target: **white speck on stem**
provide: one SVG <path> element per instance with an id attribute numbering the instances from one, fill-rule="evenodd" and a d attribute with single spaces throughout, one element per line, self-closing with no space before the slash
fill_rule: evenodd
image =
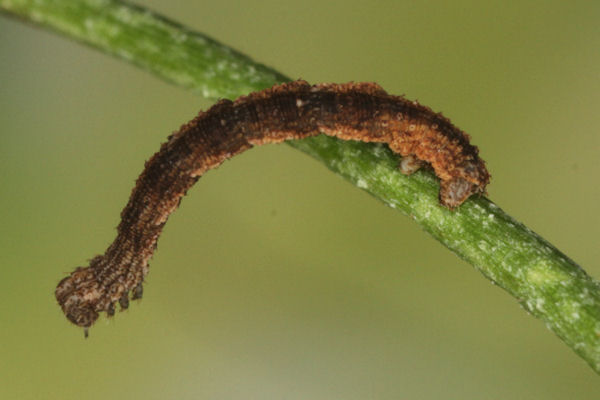
<path id="1" fill-rule="evenodd" d="M 538 298 L 536 299 L 536 303 L 535 305 L 538 310 L 543 312 L 544 311 L 544 307 L 545 301 L 543 298 Z"/>
<path id="2" fill-rule="evenodd" d="M 228 68 L 228 64 L 226 60 L 222 60 L 217 63 L 216 68 L 218 71 L 222 71 L 227 69 Z"/>
<path id="3" fill-rule="evenodd" d="M 171 36 L 174 41 L 178 43 L 182 43 L 186 41 L 188 37 L 186 34 L 181 32 L 175 31 L 176 32 L 172 32 Z"/>
<path id="4" fill-rule="evenodd" d="M 85 19 L 84 25 L 87 30 L 90 31 L 94 30 L 95 26 L 95 22 L 94 19 L 90 18 L 86 18 L 88 19 Z"/>
<path id="5" fill-rule="evenodd" d="M 126 6 L 122 6 L 115 12 L 115 16 L 119 21 L 130 24 L 134 20 L 134 16 L 130 9 Z"/>

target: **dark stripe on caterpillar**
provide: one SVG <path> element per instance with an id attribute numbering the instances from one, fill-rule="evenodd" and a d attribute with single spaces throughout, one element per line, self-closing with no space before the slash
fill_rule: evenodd
<path id="1" fill-rule="evenodd" d="M 421 105 L 397 96 L 388 95 L 379 85 L 371 83 L 325 84 L 311 85 L 304 81 L 295 81 L 241 97 L 234 101 L 222 100 L 173 133 L 154 156 L 146 162 L 144 170 L 137 180 L 128 203 L 122 212 L 117 237 L 103 255 L 93 258 L 88 267 L 79 267 L 57 285 L 55 295 L 67 318 L 73 323 L 86 329 L 94 323 L 102 311 L 113 316 L 117 301 L 123 309 L 128 307 L 130 291 L 134 300 L 142 296 L 142 284 L 159 236 L 169 216 L 177 207 L 188 189 L 208 170 L 215 168 L 228 159 L 254 146 L 313 136 L 322 133 L 346 140 L 387 143 L 391 150 L 403 157 L 399 167 L 403 173 L 410 174 L 426 163 L 431 166 L 440 180 L 439 200 L 442 205 L 451 208 L 459 207 L 471 194 L 484 193 L 490 177 L 476 147 L 469 143 L 469 137 L 444 117 Z"/>

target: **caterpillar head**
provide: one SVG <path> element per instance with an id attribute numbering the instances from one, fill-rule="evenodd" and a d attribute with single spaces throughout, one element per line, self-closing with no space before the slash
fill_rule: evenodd
<path id="1" fill-rule="evenodd" d="M 87 330 L 98 318 L 100 312 L 106 312 L 109 317 L 114 315 L 116 303 L 120 305 L 121 310 L 127 309 L 129 305 L 130 291 L 132 300 L 141 299 L 143 292 L 143 268 L 139 269 L 138 273 L 134 273 L 129 262 L 120 268 L 113 269 L 111 274 L 102 273 L 110 269 L 111 263 L 103 256 L 98 256 L 91 260 L 89 267 L 78 267 L 68 276 L 59 282 L 55 291 L 55 296 L 65 315 L 70 321 L 76 325 L 84 328 L 87 336 Z"/>
<path id="2" fill-rule="evenodd" d="M 55 296 L 65 315 L 71 322 L 78 326 L 86 328 L 90 327 L 97 319 L 99 315 L 97 311 L 97 307 L 100 300 L 103 296 L 102 290 L 95 278 L 94 271 L 89 267 L 79 267 L 59 283 L 55 291 Z"/>

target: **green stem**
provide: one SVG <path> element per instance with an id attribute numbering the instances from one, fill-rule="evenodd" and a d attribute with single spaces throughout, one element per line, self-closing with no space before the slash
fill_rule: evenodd
<path id="1" fill-rule="evenodd" d="M 322 135 L 289 144 L 320 160 L 329 168 L 394 208 L 411 217 L 433 236 L 463 259 L 471 263 L 488 278 L 514 296 L 528 312 L 539 318 L 596 371 L 600 373 L 600 285 L 592 279 L 575 263 L 543 239 L 513 219 L 486 198 L 472 198 L 455 211 L 451 212 L 439 206 L 437 199 L 438 182 L 429 172 L 419 172 L 410 177 L 398 173 L 396 157 L 384 146 L 347 141 L 341 141 Z M 0 11 L 51 29 L 142 67 L 175 84 L 198 91 L 204 96 L 232 98 L 271 86 L 288 78 L 201 34 L 140 7 L 112 0 L 0 0 Z"/>

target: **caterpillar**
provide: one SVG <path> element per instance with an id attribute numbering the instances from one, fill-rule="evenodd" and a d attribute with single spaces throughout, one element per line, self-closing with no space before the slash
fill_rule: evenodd
<path id="1" fill-rule="evenodd" d="M 392 151 L 403 157 L 398 166 L 403 173 L 410 174 L 428 163 L 440 180 L 439 202 L 449 209 L 458 208 L 471 194 L 483 194 L 490 178 L 484 162 L 478 155 L 478 148 L 469 143 L 469 136 L 453 125 L 448 119 L 426 107 L 402 97 L 389 95 L 376 83 L 314 84 L 299 80 L 243 96 L 234 101 L 222 100 L 174 132 L 155 155 L 148 160 L 133 189 L 128 203 L 122 212 L 116 238 L 103 255 L 95 256 L 87 267 L 78 267 L 68 276 L 60 281 L 55 291 L 56 298 L 68 320 L 86 330 L 97 320 L 101 311 L 112 317 L 118 302 L 121 309 L 127 309 L 130 300 L 141 298 L 143 291 L 142 283 L 148 272 L 149 261 L 156 247 L 158 238 L 169 216 L 177 207 L 188 189 L 207 171 L 217 167 L 226 160 L 254 146 L 317 135 L 321 133 L 345 140 L 386 143 Z"/>

